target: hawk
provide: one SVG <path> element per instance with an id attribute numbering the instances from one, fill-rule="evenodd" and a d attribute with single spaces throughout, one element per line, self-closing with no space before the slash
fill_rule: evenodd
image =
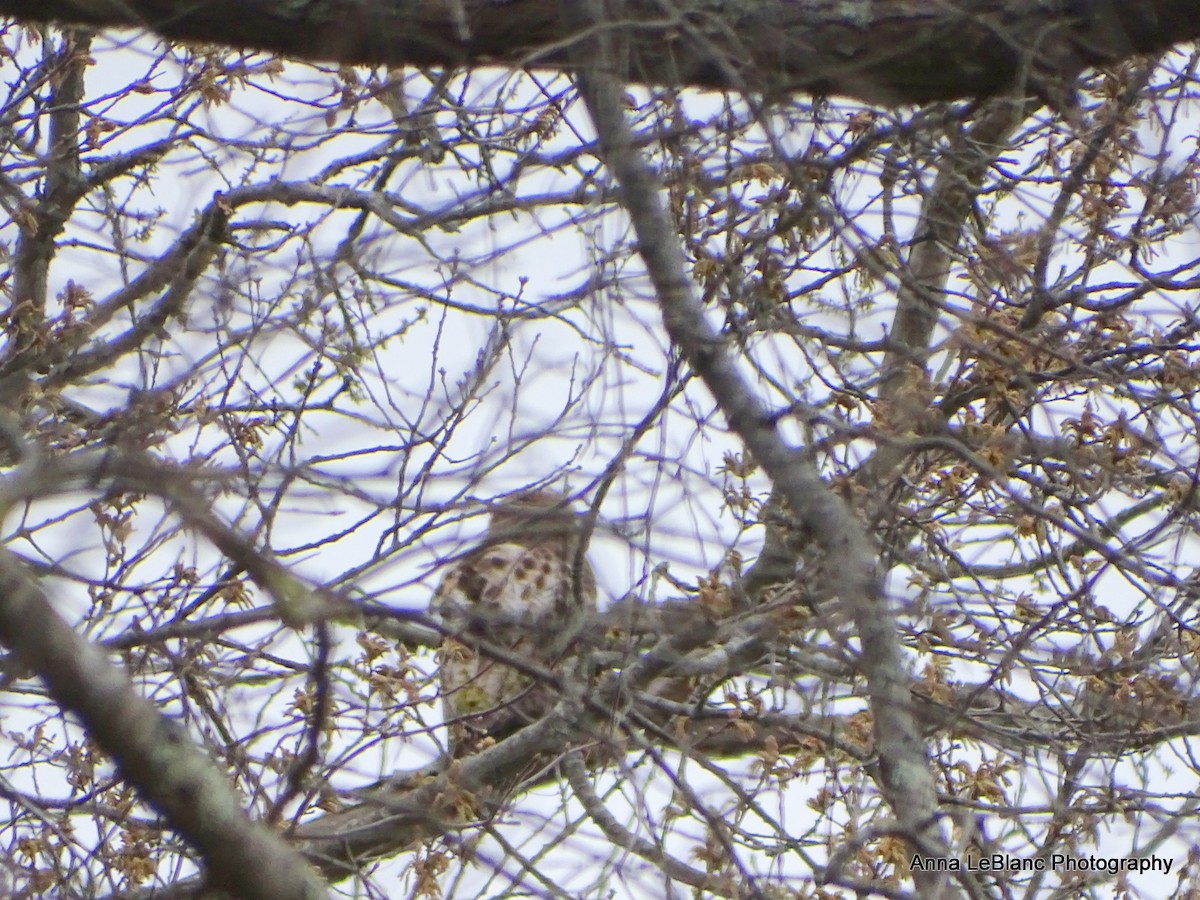
<path id="1" fill-rule="evenodd" d="M 436 591 L 433 605 L 447 629 L 439 653 L 441 690 L 452 758 L 468 755 L 546 713 L 555 701 L 550 687 L 488 655 L 478 641 L 503 649 L 506 656 L 545 670 L 554 668 L 568 647 L 578 613 L 596 608 L 595 572 L 579 552 L 587 537 L 583 520 L 570 506 L 566 495 L 549 489 L 516 493 L 503 499 L 493 508 L 488 530 L 481 545 L 449 568 Z"/>

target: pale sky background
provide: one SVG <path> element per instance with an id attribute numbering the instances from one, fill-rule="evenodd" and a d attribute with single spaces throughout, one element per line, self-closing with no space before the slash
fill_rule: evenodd
<path id="1" fill-rule="evenodd" d="M 402 464 L 395 449 L 362 455 L 362 449 L 400 444 L 411 422 L 433 429 L 455 403 L 482 347 L 495 338 L 493 320 L 417 299 L 405 284 L 467 306 L 555 308 L 599 271 L 621 274 L 619 288 L 601 291 L 557 317 L 513 323 L 508 359 L 487 378 L 486 398 L 457 432 L 445 455 L 465 459 L 487 446 L 489 459 L 520 450 L 474 488 L 472 467 L 446 464 L 425 503 L 495 495 L 569 465 L 571 489 L 584 491 L 659 395 L 670 352 L 645 281 L 628 277 L 641 267 L 624 249 L 613 261 L 603 257 L 625 237 L 625 221 L 608 209 L 564 207 L 470 222 L 457 230 L 425 229 L 418 240 L 372 225 L 356 244 L 367 266 L 396 280 L 391 290 L 374 285 L 372 329 L 406 332 L 358 367 L 369 399 L 352 409 L 361 419 L 317 414 L 300 447 L 329 479 L 347 479 L 361 495 L 296 484 L 271 541 L 275 548 L 297 547 L 339 530 L 395 494 L 400 473 L 418 471 L 420 450 Z M 222 106 L 189 108 L 176 132 L 196 132 L 172 152 L 134 205 L 167 210 L 162 225 L 139 248 L 149 257 L 173 240 L 212 193 L 274 178 L 367 188 L 369 179 L 352 170 L 328 172 L 331 162 L 376 145 L 395 129 L 390 113 L 378 102 L 327 117 L 335 75 L 289 64 L 281 73 L 257 73 Z M 672 590 L 649 574 L 665 561 L 675 577 L 690 582 L 719 564 L 731 544 L 752 560 L 761 539 L 721 513 L 719 467 L 737 447 L 704 391 L 693 386 L 639 449 L 609 500 L 590 554 L 607 601 L 633 591 L 660 599 Z M 210 279 L 195 293 L 187 309 L 188 327 L 170 327 L 169 353 L 152 377 L 163 384 L 217 358 L 211 324 L 229 319 L 259 326 L 272 311 L 302 303 L 358 213 L 313 205 L 240 208 L 234 223 L 258 219 L 259 231 L 237 231 L 238 240 L 270 248 L 224 273 L 228 284 L 257 283 L 253 307 Z M 563 840 L 539 866 L 567 896 L 669 896 L 657 872 L 639 860 L 625 859 L 592 829 L 565 824 L 579 812 L 551 786 L 516 806 L 503 833 L 533 855 L 545 841 Z M 111 96 L 92 110 L 114 121 L 133 121 L 170 97 L 123 90 L 134 79 L 167 92 L 184 74 L 142 38 L 119 51 L 112 36 L 102 36 L 88 77 L 89 97 Z M 428 600 L 439 558 L 462 550 L 485 524 L 475 516 L 445 526 L 354 579 L 356 587 L 400 609 L 421 609 Z M 312 363 L 311 346 L 293 333 L 263 333 L 226 361 L 268 396 L 304 375 Z M 599 787 L 622 795 L 612 806 L 647 822 L 682 859 L 705 838 L 694 821 L 670 817 L 671 791 L 665 778 L 637 778 L 614 787 L 606 775 Z M 405 165 L 386 187 L 406 203 L 449 210 L 489 190 L 463 177 L 451 157 L 439 165 Z M 335 543 L 286 559 L 300 574 L 326 584 L 370 563 L 393 519 L 385 517 Z M 98 300 L 121 280 L 118 262 L 86 244 L 105 239 L 74 219 L 67 237 L 80 241 L 52 268 L 52 291 L 81 278 Z M 87 573 L 103 559 L 95 524 L 82 511 L 39 535 L 38 551 Z M 1114 767 L 1112 786 L 1180 783 L 1181 792 L 1197 788 L 1190 761 L 1165 745 L 1157 754 Z M 759 802 L 818 857 L 823 834 L 809 834 L 807 799 L 824 785 L 814 779 L 759 793 Z M 827 394 L 793 344 L 757 343 L 755 357 L 772 378 L 805 385 L 813 403 Z M 877 339 L 895 307 L 886 286 L 857 287 L 844 279 L 813 294 L 831 305 L 873 290 L 879 303 L 853 323 L 857 338 Z M 505 877 L 520 878 L 533 895 L 553 896 L 553 885 L 530 883 L 510 858 L 493 886 L 483 884 L 499 847 L 485 838 L 476 867 L 446 896 L 499 893 Z M 523 77 L 483 69 L 461 88 L 468 108 L 500 94 L 516 109 L 536 88 Z M 369 780 L 392 767 L 423 764 L 435 750 L 419 736 L 408 746 L 392 740 L 347 767 Z M 130 385 L 143 386 L 151 376 L 131 365 L 126 373 L 71 394 L 98 410 L 125 403 Z M 225 701 L 234 709 L 244 702 L 247 727 L 268 708 L 286 722 L 291 697 L 283 693 L 265 706 L 250 688 L 235 687 Z M 1026 192 L 1005 202 L 1013 227 L 1037 227 L 1053 198 Z M 684 767 L 690 786 L 720 811 L 734 807 L 730 791 L 691 762 Z M 1176 132 L 1165 136 L 1143 127 L 1146 171 L 1161 149 L 1175 165 L 1190 149 Z M 864 233 L 828 250 L 828 258 L 879 234 L 875 207 L 834 211 Z M 577 177 L 539 166 L 517 184 L 521 196 L 561 189 Z M 577 104 L 568 113 L 571 124 L 538 152 L 567 151 L 591 132 Z M 838 202 L 868 206 L 876 182 L 850 171 L 839 184 Z M 56 607 L 69 617 L 91 607 L 74 585 L 54 581 Z M 166 444 L 182 459 L 211 449 L 211 437 L 186 431 Z M 1054 787 L 1032 779 L 1011 793 L 1016 803 L 1046 805 Z M 723 97 L 690 94 L 684 108 L 698 120 L 720 115 Z M 788 853 L 772 859 L 768 847 L 742 863 L 766 875 L 792 866 Z M 1149 296 L 1136 313 L 1177 320 L 1179 299 Z M 155 134 L 139 126 L 104 146 L 105 155 L 142 146 Z M 1157 852 L 1181 859 L 1197 836 L 1188 822 Z M 137 538 L 151 545 L 160 537 L 152 503 L 134 523 Z M 847 316 L 814 309 L 804 323 L 845 332 Z M 919 202 L 911 197 L 896 204 L 900 237 L 908 237 Z M 1106 603 L 1119 615 L 1139 600 L 1114 580 Z M 252 525 L 239 498 L 225 497 L 216 508 L 242 527 Z M 271 649 L 293 658 L 305 658 L 301 636 L 279 635 Z M 205 572 L 217 557 L 205 547 L 183 549 L 184 561 Z M 259 460 L 286 465 L 285 447 L 268 435 Z M 180 559 L 180 543 L 168 541 L 153 557 L 166 571 Z M 1194 228 L 1172 245 L 1182 258 L 1195 259 L 1199 240 Z M 1115 827 L 1105 845 L 1121 856 L 1137 835 Z M 357 656 L 352 629 L 340 629 L 335 659 Z M 17 697 L 0 707 L 4 728 L 21 727 Z M 790 152 L 801 149 L 810 135 L 797 128 L 781 139 Z M 87 492 L 40 503 L 47 512 L 91 497 Z M 898 600 L 914 596 L 899 572 L 888 585 Z M 963 555 L 982 560 L 1003 552 L 983 542 Z M 304 240 L 288 235 L 289 225 L 320 221 Z M 339 683 L 334 689 L 347 704 L 363 686 Z M 479 117 L 475 125 L 507 135 L 502 120 Z M 1185 561 L 1200 558 L 1190 547 L 1161 548 Z M 542 75 L 555 93 L 567 89 L 566 79 Z M 1132 881 L 1160 891 L 1166 884 L 1143 876 Z M 1178 449 L 1189 462 L 1197 456 L 1190 441 Z M 235 458 L 223 451 L 212 462 L 232 466 Z M 1007 690 L 1026 691 L 1019 671 Z M 767 195 L 768 186 L 750 184 L 746 193 Z M 961 678 L 985 677 L 962 665 Z M 1115 264 L 1114 281 L 1130 276 Z M 1020 171 L 1016 153 L 1005 162 Z"/>

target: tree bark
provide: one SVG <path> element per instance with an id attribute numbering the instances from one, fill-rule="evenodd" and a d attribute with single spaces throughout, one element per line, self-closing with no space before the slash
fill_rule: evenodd
<path id="1" fill-rule="evenodd" d="M 1200 0 L 872 0 L 617 0 L 606 14 L 628 31 L 629 54 L 614 75 L 626 81 L 779 94 L 795 91 L 843 95 L 882 105 L 990 96 L 1018 86 L 1062 109 L 1072 104 L 1074 79 L 1086 68 L 1161 50 L 1200 36 Z M 571 32 L 558 15 L 558 0 L 349 0 L 297 3 L 281 0 L 0 0 L 0 13 L 26 22 L 148 29 L 170 40 L 211 42 L 345 64 L 550 67 L 569 68 L 578 64 Z"/>

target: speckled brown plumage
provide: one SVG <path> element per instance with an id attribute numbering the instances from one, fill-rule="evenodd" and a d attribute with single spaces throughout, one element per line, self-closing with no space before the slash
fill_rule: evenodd
<path id="1" fill-rule="evenodd" d="M 585 558 L 577 568 L 578 549 L 583 538 L 581 517 L 570 509 L 563 494 L 546 490 L 514 494 L 496 504 L 482 546 L 449 568 L 436 591 L 433 605 L 449 631 L 439 652 L 441 689 L 451 752 L 455 756 L 468 755 L 546 713 L 555 701 L 553 689 L 484 652 L 476 642 L 485 641 L 538 668 L 553 670 L 569 644 L 570 625 L 576 611 L 594 608 L 597 599 L 594 573 Z"/>

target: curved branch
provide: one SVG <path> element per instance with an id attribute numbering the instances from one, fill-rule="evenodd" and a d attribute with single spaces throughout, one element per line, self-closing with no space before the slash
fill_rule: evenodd
<path id="1" fill-rule="evenodd" d="M 584 760 L 577 750 L 567 754 L 561 764 L 574 794 L 592 820 L 614 844 L 628 850 L 660 867 L 671 878 L 698 888 L 722 893 L 706 873 L 691 867 L 667 853 L 664 848 L 633 833 L 620 824 L 605 806 L 603 801 L 596 793 L 589 780 Z"/>

